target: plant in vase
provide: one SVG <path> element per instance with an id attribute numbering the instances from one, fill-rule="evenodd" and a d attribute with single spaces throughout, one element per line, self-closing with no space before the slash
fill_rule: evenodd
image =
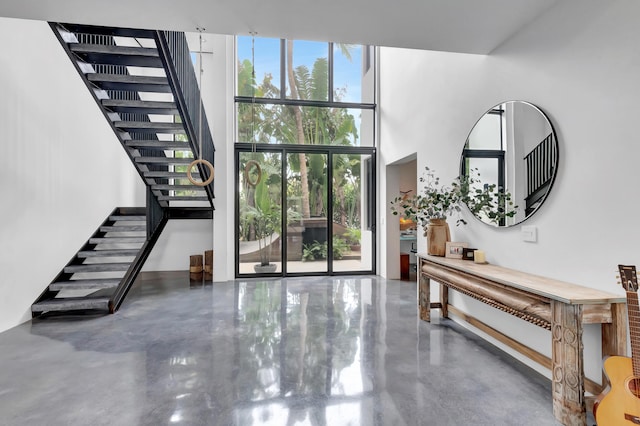
<path id="1" fill-rule="evenodd" d="M 343 236 L 345 237 L 352 251 L 361 251 L 361 229 L 352 227 L 347 229 Z"/>
<path id="2" fill-rule="evenodd" d="M 418 193 L 412 196 L 405 195 L 401 197 L 396 197 L 391 203 L 391 210 L 394 215 L 401 215 L 405 218 L 411 220 L 423 228 L 428 244 L 428 254 L 440 256 L 444 256 L 446 244 L 451 238 L 447 218 L 454 213 L 458 214 L 456 225 L 468 223 L 459 214 L 462 209 L 462 205 L 466 205 L 475 216 L 483 216 L 494 222 L 498 223 L 508 217 L 513 217 L 516 213 L 517 206 L 513 205 L 510 193 L 505 192 L 493 185 L 481 185 L 477 169 L 472 170 L 472 175 L 454 179 L 449 185 L 440 184 L 440 179 L 433 171 L 427 167 L 425 173 L 419 178 L 422 188 Z"/>
<path id="3" fill-rule="evenodd" d="M 257 272 L 275 272 L 277 265 L 270 262 L 271 260 L 272 245 L 275 238 L 279 236 L 281 221 L 280 207 L 275 205 L 265 208 L 249 206 L 244 206 L 242 218 L 250 225 L 254 227 L 255 237 L 258 242 L 260 260 L 260 264 L 253 267 Z"/>

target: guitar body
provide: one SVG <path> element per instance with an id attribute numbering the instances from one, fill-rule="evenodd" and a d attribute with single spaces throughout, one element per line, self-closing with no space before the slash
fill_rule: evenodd
<path id="1" fill-rule="evenodd" d="M 604 371 L 608 379 L 611 388 L 600 395 L 594 409 L 594 413 L 598 426 L 627 426 L 636 424 L 640 426 L 640 398 L 636 395 L 640 395 L 640 378 L 634 379 L 632 362 L 631 358 L 619 356 L 611 356 L 604 361 Z"/>

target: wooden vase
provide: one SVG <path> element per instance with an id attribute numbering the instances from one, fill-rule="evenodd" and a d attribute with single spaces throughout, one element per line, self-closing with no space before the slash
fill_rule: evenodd
<path id="1" fill-rule="evenodd" d="M 451 241 L 450 230 L 446 219 L 430 219 L 425 234 L 427 238 L 427 251 L 429 255 L 441 256 L 445 256 L 446 252 L 446 242 Z"/>

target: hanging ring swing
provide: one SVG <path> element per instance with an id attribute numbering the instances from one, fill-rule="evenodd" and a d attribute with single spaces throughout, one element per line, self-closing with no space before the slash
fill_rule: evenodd
<path id="1" fill-rule="evenodd" d="M 202 158 L 202 112 L 203 108 L 202 101 L 202 76 L 203 72 L 202 61 L 202 32 L 205 28 L 198 27 L 199 37 L 199 87 L 200 98 L 199 101 L 199 131 L 198 135 L 199 147 L 198 158 L 190 163 L 187 168 L 187 178 L 193 185 L 203 187 L 208 185 L 214 180 L 214 166 L 207 160 Z M 199 181 L 194 179 L 192 175 L 192 167 L 199 165 L 199 164 L 205 166 L 209 169 L 209 175 L 208 179 Z"/>
<path id="2" fill-rule="evenodd" d="M 252 187 L 256 187 L 260 183 L 262 175 L 261 165 L 255 160 L 249 160 L 246 164 L 244 170 L 244 176 L 246 183 Z M 255 180 L 251 181 L 251 176 L 250 174 L 252 167 L 256 170 L 256 176 Z"/>
<path id="3" fill-rule="evenodd" d="M 257 153 L 255 138 L 255 86 L 256 82 L 255 65 L 255 38 L 256 32 L 252 31 L 250 33 L 252 37 L 252 124 L 252 153 Z M 244 171 L 244 179 L 247 184 L 252 187 L 256 187 L 260 182 L 262 178 L 262 170 L 260 164 L 255 160 L 250 160 L 245 164 Z M 254 180 L 251 179 L 251 173 L 252 167 L 256 172 L 256 176 Z"/>
<path id="4" fill-rule="evenodd" d="M 209 184 L 213 181 L 214 177 L 214 169 L 212 164 L 208 161 L 204 159 L 196 159 L 189 164 L 187 171 L 187 177 L 193 185 L 203 187 Z M 201 164 L 209 168 L 209 178 L 204 181 L 199 181 L 194 179 L 192 175 L 192 167 L 199 165 L 197 164 Z"/>

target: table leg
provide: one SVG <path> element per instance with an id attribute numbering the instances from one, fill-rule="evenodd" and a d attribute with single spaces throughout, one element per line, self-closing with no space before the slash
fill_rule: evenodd
<path id="1" fill-rule="evenodd" d="M 419 278 L 418 293 L 419 313 L 420 319 L 429 322 L 430 320 L 430 279 L 421 273 L 421 266 L 419 263 L 418 274 Z"/>
<path id="2" fill-rule="evenodd" d="M 584 381 L 582 326 L 582 305 L 571 305 L 556 301 L 551 301 L 551 309 L 552 319 L 551 323 L 552 341 L 552 379 L 553 413 L 557 420 L 564 425 L 586 425 L 586 409 L 584 395 L 585 388 Z"/>
<path id="3" fill-rule="evenodd" d="M 448 318 L 448 305 L 449 287 L 445 285 L 441 284 L 440 287 L 440 297 L 441 313 L 442 317 L 447 318 Z"/>
<path id="4" fill-rule="evenodd" d="M 627 356 L 627 321 L 626 304 L 622 303 L 611 303 L 612 323 L 602 323 L 602 353 L 603 357 L 613 355 Z"/>

